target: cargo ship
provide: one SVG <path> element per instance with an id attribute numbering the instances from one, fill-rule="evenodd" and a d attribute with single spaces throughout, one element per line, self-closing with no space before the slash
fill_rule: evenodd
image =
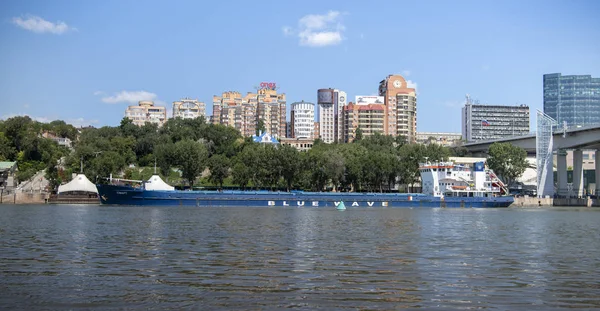
<path id="1" fill-rule="evenodd" d="M 497 208 L 508 207 L 515 199 L 507 194 L 506 188 L 491 170 L 486 170 L 483 162 L 476 162 L 471 167 L 450 162 L 440 162 L 434 163 L 426 162 L 420 164 L 419 171 L 421 175 L 422 193 L 364 193 L 342 192 L 316 192 L 294 191 L 289 192 L 273 191 L 230 191 L 177 190 L 163 181 L 158 175 L 154 175 L 147 181 L 143 181 L 109 178 L 109 184 L 97 184 L 101 204 L 155 206 L 239 207 L 311 207 L 318 208 L 337 207 L 341 204 L 348 208 L 388 207 L 393 208 L 445 208 Z"/>

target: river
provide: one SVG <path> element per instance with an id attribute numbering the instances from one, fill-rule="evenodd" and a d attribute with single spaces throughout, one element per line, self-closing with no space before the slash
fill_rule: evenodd
<path id="1" fill-rule="evenodd" d="M 56 205 L 0 205 L 0 309 L 32 310 L 94 309 L 98 310 L 141 309 L 256 310 L 292 308 L 302 310 L 329 310 L 452 309 L 549 310 L 571 308 L 600 309 L 600 209 L 586 208 L 516 209 L 390 209 L 378 208 L 338 210 L 313 208 L 236 208 L 136 207 Z"/>

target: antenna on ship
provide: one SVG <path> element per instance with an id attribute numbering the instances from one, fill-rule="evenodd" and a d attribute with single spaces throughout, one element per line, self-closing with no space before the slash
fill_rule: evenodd
<path id="1" fill-rule="evenodd" d="M 83 174 L 83 155 L 80 159 L 80 173 Z"/>
<path id="2" fill-rule="evenodd" d="M 428 164 L 428 158 L 430 157 L 424 157 L 425 159 L 425 164 Z"/>
<path id="3" fill-rule="evenodd" d="M 157 160 L 155 156 L 154 172 L 155 176 L 156 174 Z"/>

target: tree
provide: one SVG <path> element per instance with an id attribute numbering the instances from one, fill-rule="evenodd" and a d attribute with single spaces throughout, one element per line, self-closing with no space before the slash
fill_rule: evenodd
<path id="1" fill-rule="evenodd" d="M 208 159 L 208 167 L 210 171 L 209 181 L 216 184 L 222 188 L 223 182 L 225 178 L 229 175 L 229 168 L 230 162 L 228 158 L 223 155 L 214 155 Z"/>
<path id="2" fill-rule="evenodd" d="M 162 175 L 168 178 L 170 174 L 171 170 L 171 166 L 175 164 L 176 161 L 175 144 L 170 142 L 158 145 L 154 150 L 154 155 L 156 159 L 157 165 L 159 167 L 161 175 Z"/>
<path id="3" fill-rule="evenodd" d="M 287 187 L 287 191 L 290 191 L 293 186 L 294 181 L 297 179 L 300 168 L 301 170 L 300 163 L 301 159 L 298 150 L 293 147 L 289 145 L 280 146 L 278 155 L 281 166 L 281 174 L 285 181 Z"/>
<path id="4" fill-rule="evenodd" d="M 355 136 L 354 141 L 359 141 L 363 139 L 363 133 L 362 129 L 359 128 L 361 127 L 357 128 L 355 132 Z"/>
<path id="5" fill-rule="evenodd" d="M 17 153 L 16 149 L 13 147 L 10 141 L 5 135 L 3 132 L 0 132 L 0 161 L 7 161 L 5 160 L 13 161 L 16 159 Z"/>
<path id="6" fill-rule="evenodd" d="M 232 181 L 233 183 L 239 185 L 244 191 L 251 178 L 252 174 L 251 169 L 247 166 L 240 162 L 237 162 L 233 167 L 231 172 L 232 176 Z"/>
<path id="7" fill-rule="evenodd" d="M 134 121 L 124 116 L 120 123 L 119 128 L 119 129 L 121 133 L 124 137 L 129 137 L 129 136 L 138 138 L 139 128 L 139 127 L 132 122 Z"/>
<path id="8" fill-rule="evenodd" d="M 360 144 L 341 144 L 339 148 L 345 160 L 345 174 L 343 183 L 345 186 L 349 186 L 351 191 L 361 191 L 361 186 L 364 182 L 364 178 L 365 166 L 369 163 L 368 158 L 368 149 Z"/>
<path id="9" fill-rule="evenodd" d="M 5 136 L 12 142 L 12 146 L 17 150 L 15 151 L 21 151 L 26 148 L 27 143 L 26 142 L 27 140 L 31 141 L 35 137 L 37 136 L 34 127 L 34 121 L 28 116 L 18 116 L 16 117 L 10 118 L 3 122 Z"/>
<path id="10" fill-rule="evenodd" d="M 77 130 L 73 125 L 69 124 L 68 124 L 62 120 L 56 120 L 47 124 L 49 131 L 53 132 L 56 136 L 66 138 L 70 138 L 68 139 L 75 140 L 77 137 Z"/>
<path id="11" fill-rule="evenodd" d="M 522 175 L 528 165 L 526 158 L 527 154 L 525 150 L 509 143 L 495 143 L 490 146 L 488 152 L 489 156 L 487 161 L 489 168 L 493 170 L 497 175 L 503 178 L 505 182 L 509 185 L 517 178 Z"/>
<path id="12" fill-rule="evenodd" d="M 259 119 L 257 125 L 255 133 L 255 136 L 259 136 L 260 134 L 265 132 L 265 125 L 263 120 L 261 119 Z"/>
<path id="13" fill-rule="evenodd" d="M 189 140 L 183 140 L 176 143 L 174 147 L 175 153 L 176 164 L 182 172 L 182 177 L 186 179 L 192 188 L 195 180 L 202 172 L 206 166 L 206 161 L 208 157 L 208 152 L 206 148 L 203 144 Z"/>

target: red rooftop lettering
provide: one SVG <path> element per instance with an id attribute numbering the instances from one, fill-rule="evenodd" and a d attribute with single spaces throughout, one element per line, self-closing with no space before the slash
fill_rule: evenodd
<path id="1" fill-rule="evenodd" d="M 262 82 L 261 84 L 260 82 L 260 87 L 262 88 L 275 89 L 276 87 L 276 83 L 270 82 Z"/>

